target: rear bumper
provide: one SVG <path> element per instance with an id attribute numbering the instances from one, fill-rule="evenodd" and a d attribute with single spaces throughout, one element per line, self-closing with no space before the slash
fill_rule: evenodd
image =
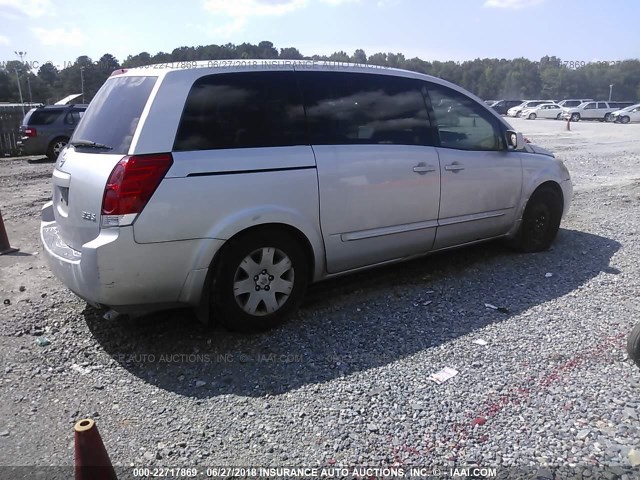
<path id="1" fill-rule="evenodd" d="M 17 146 L 21 153 L 25 155 L 45 155 L 48 145 L 43 139 L 42 137 L 21 137 L 16 143 Z"/>
<path id="2" fill-rule="evenodd" d="M 74 293 L 92 305 L 106 306 L 123 313 L 129 312 L 150 311 L 176 305 L 198 306 L 211 258 L 224 242 L 220 240 L 206 239 L 144 244 L 135 243 L 132 227 L 126 227 L 103 229 L 95 239 L 83 245 L 79 252 L 65 244 L 60 235 L 53 214 L 52 201 L 43 206 L 40 234 L 46 260 L 55 276 Z"/>

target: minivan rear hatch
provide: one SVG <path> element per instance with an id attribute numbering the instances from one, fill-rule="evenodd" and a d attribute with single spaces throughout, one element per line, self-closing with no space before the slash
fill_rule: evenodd
<path id="1" fill-rule="evenodd" d="M 105 187 L 110 174 L 119 161 L 128 154 L 141 117 L 157 80 L 157 76 L 117 76 L 109 78 L 94 97 L 74 133 L 67 148 L 60 154 L 53 175 L 53 207 L 59 235 L 65 243 L 75 250 L 81 250 L 82 246 L 99 236 L 102 204 Z"/>

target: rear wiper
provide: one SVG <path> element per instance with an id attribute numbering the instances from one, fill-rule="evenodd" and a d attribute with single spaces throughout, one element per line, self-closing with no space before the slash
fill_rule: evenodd
<path id="1" fill-rule="evenodd" d="M 78 140 L 71 142 L 70 145 L 78 147 L 90 148 L 103 149 L 112 150 L 110 149 L 114 148 L 104 144 L 93 142 L 95 141 L 81 140 Z"/>

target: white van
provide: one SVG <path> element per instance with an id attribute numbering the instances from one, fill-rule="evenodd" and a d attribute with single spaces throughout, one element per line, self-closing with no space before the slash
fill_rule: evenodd
<path id="1" fill-rule="evenodd" d="M 41 235 L 46 257 L 53 272 L 71 290 L 92 304 L 107 306 L 121 312 L 146 311 L 179 305 L 194 306 L 202 319 L 213 318 L 236 330 L 265 329 L 292 314 L 301 302 L 308 283 L 367 268 L 490 239 L 508 237 L 523 251 L 538 251 L 550 246 L 571 201 L 572 189 L 568 170 L 550 152 L 528 143 L 478 98 L 446 81 L 409 71 L 310 61 L 268 62 L 258 61 L 201 62 L 178 68 L 166 65 L 116 71 L 96 94 L 68 145 L 59 158 L 53 174 L 53 200 L 43 207 Z"/>

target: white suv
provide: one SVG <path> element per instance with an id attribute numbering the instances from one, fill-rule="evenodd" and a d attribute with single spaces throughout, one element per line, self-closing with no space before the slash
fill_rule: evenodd
<path id="1" fill-rule="evenodd" d="M 524 252 L 549 248 L 569 207 L 573 189 L 566 167 L 546 150 L 528 143 L 481 100 L 447 81 L 408 71 L 316 62 L 242 61 L 203 62 L 181 69 L 148 67 L 115 72 L 96 94 L 53 172 L 53 200 L 43 207 L 41 233 L 46 258 L 54 274 L 75 293 L 89 302 L 124 312 L 145 311 L 179 305 L 196 307 L 200 319 L 217 318 L 233 330 L 265 329 L 292 314 L 301 301 L 308 283 L 366 268 L 489 239 L 507 237 Z"/>
<path id="2" fill-rule="evenodd" d="M 612 113 L 619 109 L 611 105 L 607 102 L 601 101 L 597 102 L 585 102 L 576 107 L 570 108 L 563 108 L 563 118 L 568 119 L 575 122 L 581 120 L 593 120 L 610 121 Z"/>

